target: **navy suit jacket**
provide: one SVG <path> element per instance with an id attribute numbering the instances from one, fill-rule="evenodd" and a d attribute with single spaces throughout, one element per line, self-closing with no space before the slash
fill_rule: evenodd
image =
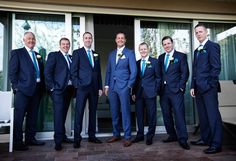
<path id="1" fill-rule="evenodd" d="M 34 66 L 33 62 L 25 47 L 17 49 L 11 51 L 11 57 L 9 63 L 9 78 L 11 82 L 13 91 L 20 90 L 24 95 L 31 96 L 34 94 L 36 87 L 36 70 Z M 35 52 L 40 71 L 40 77 L 41 81 L 40 84 L 42 85 L 40 89 L 42 93 L 43 92 L 45 88 L 43 71 L 44 71 L 42 58 L 37 58 L 38 56 L 36 55 L 40 55 L 39 53 Z"/>
<path id="2" fill-rule="evenodd" d="M 64 90 L 67 86 L 70 79 L 70 70 L 68 66 L 67 62 L 64 56 L 60 51 L 55 51 L 57 52 L 53 52 L 49 53 L 47 61 L 45 67 L 45 71 L 44 71 L 46 83 L 48 89 L 52 89 L 57 90 L 57 89 L 62 90 Z"/>
<path id="3" fill-rule="evenodd" d="M 181 92 L 185 92 L 186 87 L 186 83 L 188 79 L 189 75 L 189 70 L 187 60 L 187 55 L 183 53 L 179 52 L 175 50 L 173 56 L 173 60 L 170 61 L 167 71 L 165 71 L 164 62 L 166 53 L 161 54 L 159 57 L 159 66 L 161 69 L 162 86 L 162 90 L 163 90 L 165 85 L 172 93 L 176 93 L 181 91 L 181 88 L 183 91 Z"/>
<path id="4" fill-rule="evenodd" d="M 137 60 L 137 75 L 135 83 L 133 90 L 133 94 L 135 94 L 136 98 L 143 98 L 141 97 L 147 98 L 151 98 L 156 97 L 159 92 L 161 83 L 160 70 L 159 66 L 158 65 L 158 60 L 154 58 L 150 57 L 149 57 L 148 61 L 151 63 L 149 64 L 148 65 L 146 61 L 146 69 L 145 67 L 144 75 L 142 76 L 140 63 L 141 65 L 141 58 L 138 62 Z"/>
<path id="5" fill-rule="evenodd" d="M 102 90 L 102 81 L 101 74 L 100 59 L 98 54 L 93 51 L 91 52 L 93 53 L 94 67 L 90 64 L 89 57 L 88 59 L 87 53 L 84 47 L 81 48 L 73 51 L 72 63 L 71 67 L 72 83 L 75 88 L 85 88 L 93 84 L 95 90 Z"/>
<path id="6" fill-rule="evenodd" d="M 209 40 L 208 40 L 204 46 L 202 51 L 198 53 L 198 52 L 197 48 L 194 52 L 194 56 L 193 67 L 192 66 L 193 72 L 192 77 L 191 88 L 197 89 L 195 90 L 200 93 L 204 93 L 210 89 L 210 88 L 214 87 L 218 88 L 218 91 L 220 91 L 219 75 L 221 70 L 220 50 L 220 48 L 219 44 L 213 42 Z"/>
<path id="7" fill-rule="evenodd" d="M 132 88 L 134 84 L 137 72 L 136 62 L 135 53 L 127 48 L 124 48 L 122 52 L 122 56 L 118 59 L 117 65 L 116 62 L 117 49 L 111 52 L 109 55 L 107 68 L 105 82 L 105 86 L 109 86 L 110 89 L 114 89 L 114 87 L 115 83 L 118 89 L 123 89 L 127 87 L 128 87 Z"/>

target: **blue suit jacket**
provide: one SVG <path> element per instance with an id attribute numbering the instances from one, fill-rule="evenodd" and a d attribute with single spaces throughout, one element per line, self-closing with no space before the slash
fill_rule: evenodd
<path id="1" fill-rule="evenodd" d="M 9 78 L 11 82 L 12 86 L 12 88 L 14 91 L 18 90 L 22 92 L 24 95 L 31 96 L 34 94 L 36 87 L 36 71 L 33 63 L 32 60 L 25 47 L 17 49 L 11 51 L 11 57 L 9 63 Z M 41 87 L 41 92 L 43 92 L 45 88 L 43 69 L 44 71 L 42 58 L 37 58 L 38 63 L 40 71 Z M 39 53 L 35 52 L 36 55 L 39 55 Z"/>
<path id="2" fill-rule="evenodd" d="M 189 75 L 189 70 L 187 60 L 187 55 L 183 53 L 179 52 L 175 50 L 173 56 L 174 60 L 170 61 L 167 71 L 165 71 L 164 65 L 165 53 L 161 54 L 159 57 L 159 65 L 161 69 L 162 85 L 162 89 L 163 91 L 165 85 L 172 93 L 176 93 L 181 91 L 181 88 L 183 91 L 181 92 L 185 92 L 186 87 L 186 83 L 188 79 Z"/>
<path id="3" fill-rule="evenodd" d="M 71 67 L 72 83 L 75 88 L 85 88 L 93 84 L 95 90 L 102 90 L 102 81 L 101 74 L 100 59 L 98 54 L 97 53 L 95 57 L 95 53 L 93 50 L 92 52 L 94 56 L 93 58 L 94 62 L 94 67 L 92 67 L 88 58 L 86 51 L 84 47 L 81 48 L 73 51 L 72 63 Z"/>
<path id="4" fill-rule="evenodd" d="M 135 94 L 136 98 L 143 98 L 141 97 L 147 98 L 151 98 L 156 97 L 159 92 L 161 83 L 160 70 L 159 66 L 158 65 L 158 60 L 154 58 L 150 57 L 149 56 L 148 62 L 149 60 L 150 64 L 147 64 L 145 70 L 144 75 L 142 76 L 140 64 L 141 62 L 141 60 L 137 61 L 137 75 L 135 83 L 133 90 L 133 94 Z"/>
<path id="5" fill-rule="evenodd" d="M 198 93 L 203 93 L 207 91 L 211 88 L 214 87 L 218 88 L 218 91 L 220 91 L 219 75 L 221 70 L 220 50 L 220 48 L 219 44 L 213 42 L 209 40 L 208 40 L 204 46 L 202 51 L 198 54 L 197 55 L 198 51 L 197 48 L 194 52 L 194 56 L 193 67 L 192 66 L 193 72 L 192 77 L 191 88 L 192 88 L 196 89 Z"/>
<path id="6" fill-rule="evenodd" d="M 111 52 L 109 55 L 107 68 L 105 82 L 105 86 L 109 86 L 110 89 L 114 89 L 114 86 L 115 84 L 118 89 L 123 89 L 127 87 L 128 87 L 132 88 L 134 84 L 137 72 L 136 64 L 135 53 L 127 48 L 124 48 L 122 52 L 122 56 L 118 61 L 116 65 L 116 59 L 117 49 Z"/>
<path id="7" fill-rule="evenodd" d="M 55 52 L 53 52 L 49 53 L 47 61 L 45 67 L 45 72 L 44 70 L 46 84 L 48 89 L 63 90 L 67 87 L 70 77 L 70 70 L 63 54 L 59 51 Z"/>

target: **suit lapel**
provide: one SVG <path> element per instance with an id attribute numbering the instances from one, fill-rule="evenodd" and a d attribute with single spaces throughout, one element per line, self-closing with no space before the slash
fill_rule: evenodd
<path id="1" fill-rule="evenodd" d="M 177 55 L 175 50 L 172 56 L 173 57 L 169 57 L 169 64 L 166 72 L 169 72 L 167 71 L 171 70 L 173 64 L 171 64 L 170 59 L 173 58 L 173 62 L 175 58 L 176 60 L 176 55 Z"/>
<path id="2" fill-rule="evenodd" d="M 90 62 L 86 51 L 84 47 L 83 48 L 83 53 L 81 54 L 84 54 L 84 57 L 87 57 L 85 58 L 90 67 L 93 68 Z"/>
<path id="3" fill-rule="evenodd" d="M 67 61 L 64 56 L 63 53 L 62 54 L 60 50 L 57 54 L 59 54 L 59 58 L 63 60 L 61 61 L 65 64 L 63 65 L 66 65 L 69 70 L 69 68 L 67 62 Z M 70 63 L 70 62 L 69 61 L 69 63 Z"/>
<path id="4" fill-rule="evenodd" d="M 118 65 L 120 61 L 121 57 L 123 57 L 125 55 L 126 49 L 125 47 L 122 52 L 122 54 L 120 58 L 118 58 L 118 61 L 116 65 Z M 115 55 L 115 61 L 116 59 L 117 49 Z"/>
<path id="5" fill-rule="evenodd" d="M 34 64 L 26 48 L 24 46 L 23 50 L 22 50 L 24 55 L 27 62 L 25 63 L 29 62 L 27 63 L 30 63 L 33 68 L 35 69 L 34 66 Z"/>

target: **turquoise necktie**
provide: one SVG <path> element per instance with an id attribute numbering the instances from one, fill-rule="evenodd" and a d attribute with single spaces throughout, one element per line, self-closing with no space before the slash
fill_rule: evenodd
<path id="1" fill-rule="evenodd" d="M 87 53 L 91 66 L 93 66 L 92 62 L 92 58 L 90 52 L 91 54 L 90 49 L 89 50 L 88 48 Z"/>
<path id="2" fill-rule="evenodd" d="M 37 62 L 35 61 L 37 61 L 35 56 L 35 52 L 32 50 L 30 51 L 33 59 L 33 63 L 36 71 L 36 78 L 39 79 L 40 77 L 40 73 L 39 69 L 37 65 Z"/>
<path id="3" fill-rule="evenodd" d="M 65 54 L 67 60 L 68 66 L 69 70 L 70 69 L 71 61 L 68 54 Z"/>
<path id="4" fill-rule="evenodd" d="M 142 60 L 141 71 L 142 77 L 144 75 L 145 67 L 145 60 L 146 62 L 145 58 L 144 60 Z"/>
<path id="5" fill-rule="evenodd" d="M 167 71 L 168 67 L 169 58 L 169 54 L 166 54 L 165 64 L 164 62 L 165 71 Z"/>

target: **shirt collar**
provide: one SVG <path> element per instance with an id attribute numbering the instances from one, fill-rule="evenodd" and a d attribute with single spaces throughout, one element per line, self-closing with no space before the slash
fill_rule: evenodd
<path id="1" fill-rule="evenodd" d="M 65 56 L 69 54 L 67 53 L 66 53 L 61 50 L 59 51 Z"/>
<path id="2" fill-rule="evenodd" d="M 169 53 L 165 53 L 168 54 L 169 54 L 170 57 L 174 57 L 173 56 L 175 50 L 174 49 Z"/>
<path id="3" fill-rule="evenodd" d="M 141 60 L 149 61 L 147 60 L 149 60 L 149 56 L 148 54 L 145 58 L 141 58 Z"/>
<path id="4" fill-rule="evenodd" d="M 122 52 L 125 47 L 124 45 L 123 47 L 119 48 L 117 48 L 117 53 L 122 53 Z"/>
<path id="5" fill-rule="evenodd" d="M 91 48 L 88 48 L 84 46 L 84 47 L 87 53 L 88 50 L 90 50 L 90 52 L 92 52 Z"/>
<path id="6" fill-rule="evenodd" d="M 26 46 L 25 47 L 28 52 L 30 52 L 34 50 L 32 49 L 31 49 Z"/>
<path id="7" fill-rule="evenodd" d="M 200 45 L 204 46 L 208 40 L 208 38 L 206 38 Z"/>

